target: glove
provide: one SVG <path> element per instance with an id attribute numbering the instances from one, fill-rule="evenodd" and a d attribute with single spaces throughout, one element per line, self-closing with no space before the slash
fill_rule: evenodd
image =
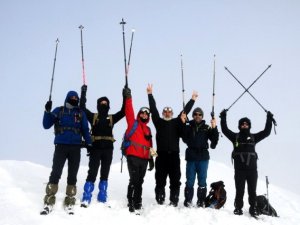
<path id="1" fill-rule="evenodd" d="M 91 152 L 93 149 L 92 145 L 88 145 L 86 146 L 87 152 L 87 156 L 90 156 Z"/>
<path id="2" fill-rule="evenodd" d="M 46 105 L 45 103 L 45 108 L 46 112 L 50 112 L 52 108 L 52 101 L 50 100 L 51 101 L 47 101 Z"/>
<path id="3" fill-rule="evenodd" d="M 269 110 L 267 113 L 267 118 L 272 120 L 273 119 L 273 115 Z"/>
<path id="4" fill-rule="evenodd" d="M 84 94 L 85 95 L 87 91 L 87 85 L 83 84 L 85 85 L 82 85 L 81 90 L 81 94 Z"/>
<path id="5" fill-rule="evenodd" d="M 149 167 L 148 171 L 152 171 L 154 167 L 154 161 L 152 157 L 150 160 L 149 158 Z"/>
<path id="6" fill-rule="evenodd" d="M 126 87 L 124 88 L 123 89 L 123 97 L 127 98 L 131 98 L 131 92 L 130 88 Z"/>
<path id="7" fill-rule="evenodd" d="M 221 112 L 219 117 L 222 119 L 226 119 L 227 114 L 227 110 L 225 109 L 224 108 Z"/>

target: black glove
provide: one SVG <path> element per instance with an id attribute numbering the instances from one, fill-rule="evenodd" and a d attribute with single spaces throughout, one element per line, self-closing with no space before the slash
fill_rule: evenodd
<path id="1" fill-rule="evenodd" d="M 154 167 L 154 161 L 152 157 L 150 160 L 149 158 L 149 167 L 148 171 L 152 171 Z"/>
<path id="2" fill-rule="evenodd" d="M 124 88 L 123 89 L 123 97 L 127 98 L 131 98 L 131 92 L 130 88 L 126 87 Z"/>
<path id="3" fill-rule="evenodd" d="M 85 85 L 82 85 L 81 90 L 81 95 L 84 95 L 82 94 L 86 95 L 87 89 L 87 85 L 83 84 Z"/>
<path id="4" fill-rule="evenodd" d="M 92 145 L 88 145 L 86 146 L 87 152 L 87 156 L 90 156 L 91 152 L 93 149 Z"/>
<path id="5" fill-rule="evenodd" d="M 226 119 L 227 114 L 227 110 L 225 109 L 224 108 L 221 112 L 219 117 L 222 119 Z"/>
<path id="6" fill-rule="evenodd" d="M 50 100 L 51 101 L 47 101 L 46 105 L 45 103 L 45 108 L 46 112 L 50 112 L 52 108 L 52 101 Z"/>
<path id="7" fill-rule="evenodd" d="M 85 108 L 86 101 L 87 101 L 86 99 L 87 85 L 82 85 L 81 89 L 81 93 L 79 105 L 80 108 L 83 109 Z"/>
<path id="8" fill-rule="evenodd" d="M 273 115 L 269 110 L 267 113 L 267 118 L 271 120 L 273 119 Z"/>

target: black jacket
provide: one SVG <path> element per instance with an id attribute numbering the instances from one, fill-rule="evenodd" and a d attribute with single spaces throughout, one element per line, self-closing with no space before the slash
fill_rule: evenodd
<path id="1" fill-rule="evenodd" d="M 156 129 L 156 137 L 157 151 L 159 156 L 159 152 L 167 152 L 171 153 L 174 152 L 178 152 L 180 151 L 179 144 L 179 138 L 180 140 L 183 125 L 180 118 L 180 113 L 177 118 L 174 118 L 170 120 L 165 120 L 159 116 L 159 113 L 156 106 L 156 103 L 152 94 L 148 94 L 148 97 L 150 109 L 152 116 L 152 120 L 154 125 Z M 184 109 L 187 115 L 188 114 L 192 108 L 194 104 L 195 101 L 191 99 L 186 105 Z"/>
<path id="2" fill-rule="evenodd" d="M 82 108 L 86 114 L 88 120 L 91 125 L 91 130 L 92 136 L 112 137 L 113 139 L 113 128 L 114 124 L 115 124 L 125 116 L 124 104 L 124 100 L 123 99 L 123 104 L 121 110 L 114 114 L 110 114 L 102 116 L 99 112 L 98 117 L 95 124 L 93 126 L 93 122 L 95 113 L 93 113 L 89 110 L 86 107 Z M 113 149 L 113 141 L 109 140 L 94 140 L 93 143 L 93 148 L 96 149 Z M 111 122 L 110 118 L 110 115 L 112 120 Z"/>
<path id="3" fill-rule="evenodd" d="M 208 152 L 209 146 L 208 141 L 209 139 L 211 143 L 210 146 L 213 150 L 215 148 L 218 142 L 219 137 L 219 133 L 217 127 L 213 128 L 212 128 L 206 124 L 205 125 L 205 120 L 202 120 L 200 124 L 195 124 L 197 123 L 193 120 L 191 121 L 190 121 L 189 125 L 185 125 L 183 131 L 183 141 L 187 144 L 188 148 L 186 149 L 185 160 L 190 161 L 209 160 L 209 150 Z"/>
<path id="4" fill-rule="evenodd" d="M 249 129 L 245 130 L 241 130 L 238 134 L 232 131 L 227 127 L 226 117 L 221 117 L 221 129 L 224 135 L 231 141 L 233 145 L 233 149 L 232 156 L 234 160 L 234 168 L 240 170 L 246 170 L 257 169 L 257 154 L 255 150 L 255 145 L 259 142 L 266 137 L 270 135 L 272 127 L 272 118 L 267 118 L 264 130 L 254 134 L 250 133 Z"/>

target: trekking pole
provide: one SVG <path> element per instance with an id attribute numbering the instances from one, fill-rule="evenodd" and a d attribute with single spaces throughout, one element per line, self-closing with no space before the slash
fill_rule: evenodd
<path id="1" fill-rule="evenodd" d="M 182 57 L 183 57 L 181 53 L 181 69 L 182 84 L 182 92 L 183 106 L 183 110 L 185 106 L 185 96 L 184 91 L 185 93 L 184 84 L 184 74 L 183 70 L 184 72 L 183 65 L 183 58 Z"/>
<path id="2" fill-rule="evenodd" d="M 127 76 L 129 72 L 130 61 L 131 57 L 132 46 L 134 34 L 135 30 L 133 29 L 132 28 L 132 32 L 130 44 L 129 54 L 127 66 Z"/>
<path id="3" fill-rule="evenodd" d="M 249 91 L 249 90 L 257 81 L 271 66 L 270 64 L 263 72 L 263 73 L 259 75 L 256 79 L 256 80 L 253 81 L 251 85 L 247 88 L 231 73 L 227 67 L 225 67 L 225 71 L 226 69 L 232 77 L 233 75 L 234 79 L 246 90 L 230 105 L 230 106 L 227 110 L 227 111 L 243 96 L 247 91 L 253 99 L 260 105 L 265 112 L 267 112 L 267 111 L 261 104 Z"/>
<path id="4" fill-rule="evenodd" d="M 214 109 L 214 105 L 215 91 L 215 54 L 214 56 L 214 61 L 213 76 L 213 87 L 212 102 L 212 109 L 211 116 L 213 120 L 215 116 Z"/>
<path id="5" fill-rule="evenodd" d="M 121 161 L 121 168 L 120 172 L 122 173 L 123 163 L 123 156 L 122 154 Z"/>
<path id="6" fill-rule="evenodd" d="M 124 27 L 126 23 L 122 17 L 122 21 L 120 23 L 122 26 L 123 42 L 123 46 L 124 58 L 125 74 L 125 87 L 128 87 L 128 78 L 127 74 L 128 76 L 127 65 L 126 54 L 125 39 L 125 34 Z"/>
<path id="7" fill-rule="evenodd" d="M 81 47 L 82 63 L 82 71 L 83 83 L 85 86 L 86 82 L 85 71 L 84 61 L 83 46 L 83 36 L 82 31 L 84 27 L 81 25 L 79 27 L 81 34 Z"/>
<path id="8" fill-rule="evenodd" d="M 54 79 L 54 75 L 56 62 L 57 50 L 59 41 L 58 37 L 56 40 L 56 44 L 55 53 L 53 67 L 52 74 L 51 83 L 50 90 L 49 101 L 51 101 L 52 93 Z"/>
<path id="9" fill-rule="evenodd" d="M 269 213 L 269 199 L 268 186 L 269 185 L 268 176 L 266 176 L 266 183 L 267 195 L 267 199 L 268 211 Z"/>

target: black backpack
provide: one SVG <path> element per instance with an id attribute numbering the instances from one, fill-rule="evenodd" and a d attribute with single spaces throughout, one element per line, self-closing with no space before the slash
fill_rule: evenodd
<path id="1" fill-rule="evenodd" d="M 205 207 L 208 207 L 216 209 L 220 209 L 225 203 L 227 198 L 227 194 L 225 189 L 224 188 L 225 186 L 223 181 L 217 181 L 219 182 L 215 182 L 211 183 L 211 189 L 208 195 L 205 200 Z"/>
<path id="2" fill-rule="evenodd" d="M 257 209 L 259 213 L 260 214 L 276 217 L 278 217 L 276 210 L 271 206 L 267 198 L 263 195 L 258 195 L 256 199 L 257 203 Z"/>

